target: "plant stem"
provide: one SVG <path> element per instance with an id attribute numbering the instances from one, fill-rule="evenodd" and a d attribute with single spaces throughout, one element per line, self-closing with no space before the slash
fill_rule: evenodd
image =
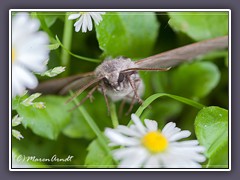
<path id="1" fill-rule="evenodd" d="M 113 128 L 116 128 L 119 124 L 116 112 L 116 108 L 115 103 L 111 102 L 110 108 L 111 112 L 110 111 L 111 115 L 111 118 L 113 126 Z"/>
<path id="2" fill-rule="evenodd" d="M 56 39 L 60 46 L 68 53 L 74 57 L 78 58 L 79 59 L 87 61 L 96 63 L 100 63 L 102 61 L 98 59 L 96 59 L 85 57 L 78 55 L 75 54 L 70 51 L 68 51 L 70 50 L 66 48 L 61 42 L 57 36 L 56 34 Z"/>
<path id="3" fill-rule="evenodd" d="M 67 48 L 67 49 L 71 49 L 72 37 L 73 22 L 69 20 L 68 21 L 68 16 L 66 13 L 65 18 L 64 24 L 63 39 L 63 46 Z M 67 52 L 63 49 L 62 48 L 61 55 L 61 65 L 66 67 L 65 72 L 64 71 L 63 76 L 67 76 L 69 73 L 69 68 L 70 62 L 69 64 L 70 56 L 68 52 Z"/>
<path id="4" fill-rule="evenodd" d="M 106 140 L 101 131 L 98 127 L 95 122 L 85 109 L 83 106 L 79 106 L 78 109 L 82 114 L 89 125 L 97 137 L 100 143 L 105 150 L 108 154 L 111 154 L 111 151 L 107 144 Z M 75 97 L 74 101 L 77 105 L 78 102 L 76 98 Z"/>
<path id="5" fill-rule="evenodd" d="M 156 93 L 158 94 L 154 94 L 147 98 L 143 103 L 137 110 L 135 113 L 136 115 L 140 117 L 144 110 L 154 101 L 159 98 L 164 97 L 168 97 L 176 100 L 183 103 L 191 106 L 196 108 L 200 110 L 201 109 L 205 107 L 205 106 L 197 102 L 190 99 L 179 96 L 174 95 L 170 94 L 162 93 Z M 132 122 L 131 120 L 128 124 L 128 126 L 132 124 Z"/>

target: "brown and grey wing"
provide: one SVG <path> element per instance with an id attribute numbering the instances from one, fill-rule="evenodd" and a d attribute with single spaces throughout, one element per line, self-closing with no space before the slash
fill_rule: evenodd
<path id="1" fill-rule="evenodd" d="M 85 85 L 85 83 L 94 79 L 94 74 L 93 72 L 89 72 L 89 73 L 80 74 L 71 76 L 65 78 L 61 78 L 49 80 L 41 83 L 34 89 L 29 91 L 31 92 L 29 93 L 41 92 L 39 93 L 48 94 L 58 94 L 61 92 L 62 95 L 66 94 L 69 90 L 75 90 L 78 88 L 80 88 Z"/>
<path id="2" fill-rule="evenodd" d="M 97 79 L 93 76 L 88 76 L 90 77 L 86 77 L 78 79 L 70 83 L 61 89 L 59 92 L 60 95 L 65 95 L 70 91 L 74 91 L 78 90 L 82 88 L 87 84 L 95 79 Z"/>
<path id="3" fill-rule="evenodd" d="M 223 36 L 221 37 L 215 38 L 198 42 L 178 48 L 165 52 L 152 56 L 145 58 L 136 62 L 139 68 L 166 68 L 174 66 L 182 62 L 194 59 L 198 56 L 206 54 L 212 51 L 223 49 L 228 47 L 228 36 Z"/>

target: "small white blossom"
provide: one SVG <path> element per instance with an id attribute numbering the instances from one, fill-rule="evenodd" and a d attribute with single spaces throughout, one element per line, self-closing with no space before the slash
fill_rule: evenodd
<path id="1" fill-rule="evenodd" d="M 114 146 L 121 146 L 117 149 L 113 150 L 113 156 L 116 160 L 120 160 L 118 168 L 201 168 L 200 162 L 204 162 L 206 158 L 203 154 L 205 148 L 199 145 L 197 140 L 178 141 L 191 135 L 190 131 L 185 130 L 181 131 L 181 129 L 176 127 L 176 124 L 172 122 L 166 124 L 162 131 L 158 130 L 158 125 L 156 121 L 146 119 L 144 120 L 145 126 L 141 121 L 135 114 L 131 115 L 134 124 L 129 127 L 120 125 L 115 129 L 107 128 L 105 131 L 105 135 L 109 138 L 111 142 L 109 145 Z"/>
<path id="2" fill-rule="evenodd" d="M 46 107 L 44 102 L 33 102 L 34 100 L 40 96 L 41 96 L 41 93 L 35 93 L 33 94 L 21 102 L 21 104 L 23 104 L 25 106 L 32 106 L 39 109 L 44 109 Z"/>
<path id="3" fill-rule="evenodd" d="M 60 67 L 56 67 L 52 69 L 49 69 L 49 70 L 45 72 L 40 74 L 42 76 L 44 76 L 53 77 L 58 75 L 65 71 L 65 67 L 59 66 Z"/>
<path id="4" fill-rule="evenodd" d="M 16 114 L 12 120 L 12 126 L 14 127 L 19 125 L 20 124 L 21 124 L 23 118 L 21 117 L 19 117 L 18 113 L 17 116 Z"/>
<path id="5" fill-rule="evenodd" d="M 35 93 L 33 94 L 27 98 L 22 101 L 21 104 L 23 104 L 25 106 L 31 106 L 32 105 L 34 100 L 41 96 L 41 93 Z"/>
<path id="6" fill-rule="evenodd" d="M 75 23 L 74 25 L 75 27 L 75 31 L 78 32 L 79 32 L 82 27 L 82 32 L 84 32 L 91 31 L 93 27 L 92 18 L 96 25 L 98 25 L 102 20 L 101 14 L 102 15 L 106 13 L 104 12 L 80 12 L 78 13 L 70 14 L 68 18 L 69 20 L 78 19 Z"/>
<path id="7" fill-rule="evenodd" d="M 17 13 L 12 20 L 12 97 L 15 97 L 17 95 L 22 95 L 27 88 L 32 89 L 38 85 L 38 81 L 33 72 L 40 73 L 46 71 L 46 64 L 43 63 L 49 58 L 49 51 L 48 46 L 49 40 L 48 35 L 44 32 L 38 31 L 40 24 L 38 20 L 30 18 L 27 13 Z"/>
<path id="8" fill-rule="evenodd" d="M 18 130 L 16 130 L 12 129 L 12 134 L 16 139 L 20 140 L 24 138 Z"/>

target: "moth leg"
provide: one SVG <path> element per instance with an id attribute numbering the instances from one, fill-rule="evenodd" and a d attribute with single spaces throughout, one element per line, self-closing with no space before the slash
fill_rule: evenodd
<path id="1" fill-rule="evenodd" d="M 136 95 L 134 95 L 133 97 L 132 95 L 132 100 L 129 108 L 126 114 L 126 115 L 130 114 L 130 113 L 132 110 L 136 99 L 137 99 Z M 136 91 L 137 91 L 140 85 L 139 83 L 137 87 L 135 86 L 136 87 Z M 142 99 L 138 98 L 140 99 L 140 102 L 138 103 L 142 104 L 143 100 L 142 102 Z M 140 80 L 138 80 L 137 80 L 133 83 L 136 84 L 134 83 Z M 139 96 L 138 95 L 138 97 L 139 97 Z"/>
<path id="2" fill-rule="evenodd" d="M 125 115 L 129 115 L 131 112 L 133 108 L 136 98 L 135 97 L 137 96 L 133 95 L 135 96 L 132 96 L 132 100 L 129 108 L 127 112 L 126 114 L 125 112 Z"/>
<path id="3" fill-rule="evenodd" d="M 139 103 L 142 104 L 143 102 L 143 101 L 139 96 L 137 92 L 138 89 L 140 84 L 139 84 L 137 88 L 135 83 L 140 80 L 140 79 L 133 81 L 131 79 L 128 75 L 127 78 L 128 79 L 133 90 L 135 96 Z"/>
<path id="4" fill-rule="evenodd" d="M 68 111 L 71 111 L 82 105 L 85 101 L 89 98 L 91 102 L 92 93 L 93 94 L 98 87 L 98 85 L 96 86 L 90 90 L 88 94 L 86 95 L 88 96 L 86 96 L 76 105 L 71 109 Z"/>
<path id="5" fill-rule="evenodd" d="M 101 83 L 100 86 L 102 93 L 104 96 L 105 101 L 107 106 L 108 112 L 108 116 L 110 113 L 110 108 L 108 100 L 106 93 L 106 89 L 104 85 Z"/>
<path id="6" fill-rule="evenodd" d="M 92 103 L 94 99 L 94 97 L 92 93 L 91 96 L 89 98 L 90 102 Z"/>
<path id="7" fill-rule="evenodd" d="M 68 99 L 65 103 L 68 103 L 78 96 L 86 89 L 92 85 L 100 81 L 101 80 L 101 76 L 100 78 L 94 79 L 82 87 L 77 91 L 76 92 L 75 94 Z"/>
<path id="8" fill-rule="evenodd" d="M 121 102 L 118 113 L 120 119 L 122 116 L 124 107 L 126 103 L 126 101 L 124 98 Z"/>

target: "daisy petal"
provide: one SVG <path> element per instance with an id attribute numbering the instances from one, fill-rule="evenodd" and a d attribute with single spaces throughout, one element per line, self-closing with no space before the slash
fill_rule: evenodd
<path id="1" fill-rule="evenodd" d="M 117 167 L 122 168 L 140 168 L 144 162 L 148 157 L 148 153 L 143 149 L 138 149 L 140 150 L 136 151 L 126 158 L 120 162 L 119 166 Z"/>
<path id="2" fill-rule="evenodd" d="M 178 147 L 179 147 L 194 146 L 199 144 L 200 143 L 196 140 L 189 140 L 187 141 L 177 142 L 173 142 L 170 144 Z"/>
<path id="3" fill-rule="evenodd" d="M 20 66 L 15 66 L 13 69 L 14 74 L 12 75 L 15 76 L 17 75 L 18 77 L 18 81 L 22 83 L 25 87 L 32 89 L 36 87 L 38 83 L 38 82 L 35 76 L 23 68 L 19 67 Z"/>
<path id="4" fill-rule="evenodd" d="M 26 88 L 20 83 L 17 76 L 12 76 L 12 97 L 16 97 L 14 96 L 19 95 L 23 94 Z"/>
<path id="5" fill-rule="evenodd" d="M 119 133 L 115 130 L 108 128 L 105 129 L 105 134 L 112 142 L 117 144 L 120 145 L 127 146 L 131 146 L 138 145 L 140 142 L 136 139 L 127 137 Z"/>
<path id="6" fill-rule="evenodd" d="M 179 132 L 168 138 L 170 139 L 168 139 L 170 142 L 179 140 L 185 138 L 189 137 L 191 134 L 191 132 L 187 130 L 186 130 Z"/>
<path id="7" fill-rule="evenodd" d="M 88 30 L 91 31 L 93 26 L 92 23 L 92 21 L 90 15 L 86 15 L 87 27 Z"/>
<path id="8" fill-rule="evenodd" d="M 146 119 L 144 120 L 146 127 L 147 127 L 149 131 L 157 131 L 158 129 L 158 123 L 157 122 L 153 120 Z"/>
<path id="9" fill-rule="evenodd" d="M 74 23 L 76 33 L 77 32 L 79 32 L 82 26 L 83 19 L 82 16 L 79 20 Z"/>
<path id="10" fill-rule="evenodd" d="M 146 168 L 159 168 L 159 163 L 157 157 L 153 156 L 151 156 L 145 163 L 143 167 Z"/>
<path id="11" fill-rule="evenodd" d="M 139 150 L 139 149 L 138 145 L 137 147 L 130 147 L 118 149 L 113 151 L 113 155 L 115 159 L 119 160 L 130 157 L 134 154 L 135 154 L 135 152 Z"/>
<path id="12" fill-rule="evenodd" d="M 170 122 L 166 124 L 162 130 L 162 132 L 163 134 L 168 133 L 168 132 L 173 130 L 175 128 L 176 124 L 172 122 Z"/>
<path id="13" fill-rule="evenodd" d="M 76 19 L 80 17 L 80 13 L 76 13 L 78 14 L 73 14 L 69 15 L 68 20 L 71 20 Z"/>
<path id="14" fill-rule="evenodd" d="M 91 16 L 96 24 L 97 26 L 100 22 L 101 20 L 102 22 L 102 18 L 100 14 L 94 13 L 90 13 Z"/>
<path id="15" fill-rule="evenodd" d="M 125 135 L 130 136 L 141 137 L 141 134 L 137 131 L 134 130 L 122 125 L 119 125 L 116 130 L 117 131 Z"/>
<path id="16" fill-rule="evenodd" d="M 143 125 L 141 121 L 138 116 L 137 117 L 134 113 L 133 115 L 132 113 L 131 118 L 135 124 L 137 128 L 139 131 L 140 132 L 143 134 L 145 134 L 146 133 L 146 129 Z"/>
<path id="17" fill-rule="evenodd" d="M 83 15 L 82 15 L 81 19 L 82 17 L 82 32 L 85 32 L 83 33 L 87 32 L 88 23 L 87 19 L 87 15 L 85 14 Z"/>

